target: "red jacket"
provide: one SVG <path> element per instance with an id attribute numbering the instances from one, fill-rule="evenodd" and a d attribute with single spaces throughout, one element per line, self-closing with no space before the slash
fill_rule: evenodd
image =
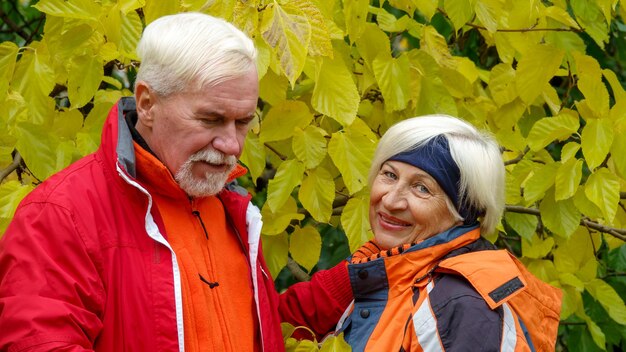
<path id="1" fill-rule="evenodd" d="M 152 197 L 135 178 L 135 160 L 132 139 L 123 113 L 134 108 L 134 100 L 125 98 L 112 108 L 103 128 L 100 148 L 42 183 L 22 201 L 0 244 L 0 351 L 47 351 L 55 349 L 66 351 L 184 351 L 184 346 L 179 269 L 158 212 L 152 212 Z M 341 264 L 332 269 L 317 273 L 310 282 L 297 284 L 280 296 L 276 292 L 260 248 L 260 212 L 249 202 L 250 197 L 226 190 L 219 195 L 233 220 L 251 264 L 251 279 L 254 290 L 264 351 L 283 351 L 284 347 L 280 326 L 281 321 L 308 326 L 317 333 L 323 334 L 331 330 L 352 298 L 346 267 Z"/>

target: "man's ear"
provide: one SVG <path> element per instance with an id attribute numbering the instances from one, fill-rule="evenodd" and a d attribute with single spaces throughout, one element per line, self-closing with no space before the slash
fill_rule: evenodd
<path id="1" fill-rule="evenodd" d="M 146 127 L 151 127 L 154 119 L 153 114 L 153 108 L 156 102 L 156 98 L 148 84 L 140 80 L 136 85 L 135 89 L 136 109 L 138 117 L 138 123 Z"/>

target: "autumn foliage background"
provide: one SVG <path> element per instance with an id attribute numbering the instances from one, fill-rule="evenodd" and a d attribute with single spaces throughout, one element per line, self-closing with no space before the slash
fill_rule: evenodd
<path id="1" fill-rule="evenodd" d="M 20 200 L 45 178 L 98 147 L 101 126 L 108 109 L 122 96 L 130 96 L 137 62 L 134 49 L 145 24 L 163 15 L 185 11 L 203 11 L 229 20 L 253 38 L 259 50 L 260 96 L 257 122 L 247 138 L 242 160 L 251 173 L 238 181 L 249 189 L 264 216 L 263 240 L 266 259 L 280 289 L 307 277 L 314 271 L 334 265 L 372 236 L 367 220 L 368 194 L 366 183 L 369 163 L 378 139 L 392 123 L 418 114 L 443 113 L 458 116 L 493 133 L 501 144 L 507 171 L 506 213 L 496 233 L 484 235 L 499 246 L 515 253 L 534 274 L 565 292 L 557 351 L 626 350 L 626 104 L 626 5 L 617 0 L 282 0 L 99 0 L 20 0 L 0 3 L 0 235 L 6 228 Z M 296 348 L 297 341 L 286 339 L 288 348 Z"/>

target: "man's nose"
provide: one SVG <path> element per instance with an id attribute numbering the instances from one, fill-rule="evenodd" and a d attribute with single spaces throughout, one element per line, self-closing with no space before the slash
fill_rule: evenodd
<path id="1" fill-rule="evenodd" d="M 212 144 L 215 149 L 227 155 L 234 155 L 238 156 L 242 153 L 242 148 L 239 142 L 238 136 L 235 123 L 225 125 L 219 132 L 217 136 L 214 139 Z"/>

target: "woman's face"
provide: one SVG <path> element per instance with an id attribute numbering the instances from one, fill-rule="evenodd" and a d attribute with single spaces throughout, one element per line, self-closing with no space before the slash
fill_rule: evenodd
<path id="1" fill-rule="evenodd" d="M 370 198 L 369 220 L 378 245 L 385 249 L 423 240 L 428 238 L 461 223 L 451 214 L 446 203 L 447 195 L 435 180 L 426 172 L 409 164 L 398 161 L 386 161 L 382 166 L 373 182 Z"/>

